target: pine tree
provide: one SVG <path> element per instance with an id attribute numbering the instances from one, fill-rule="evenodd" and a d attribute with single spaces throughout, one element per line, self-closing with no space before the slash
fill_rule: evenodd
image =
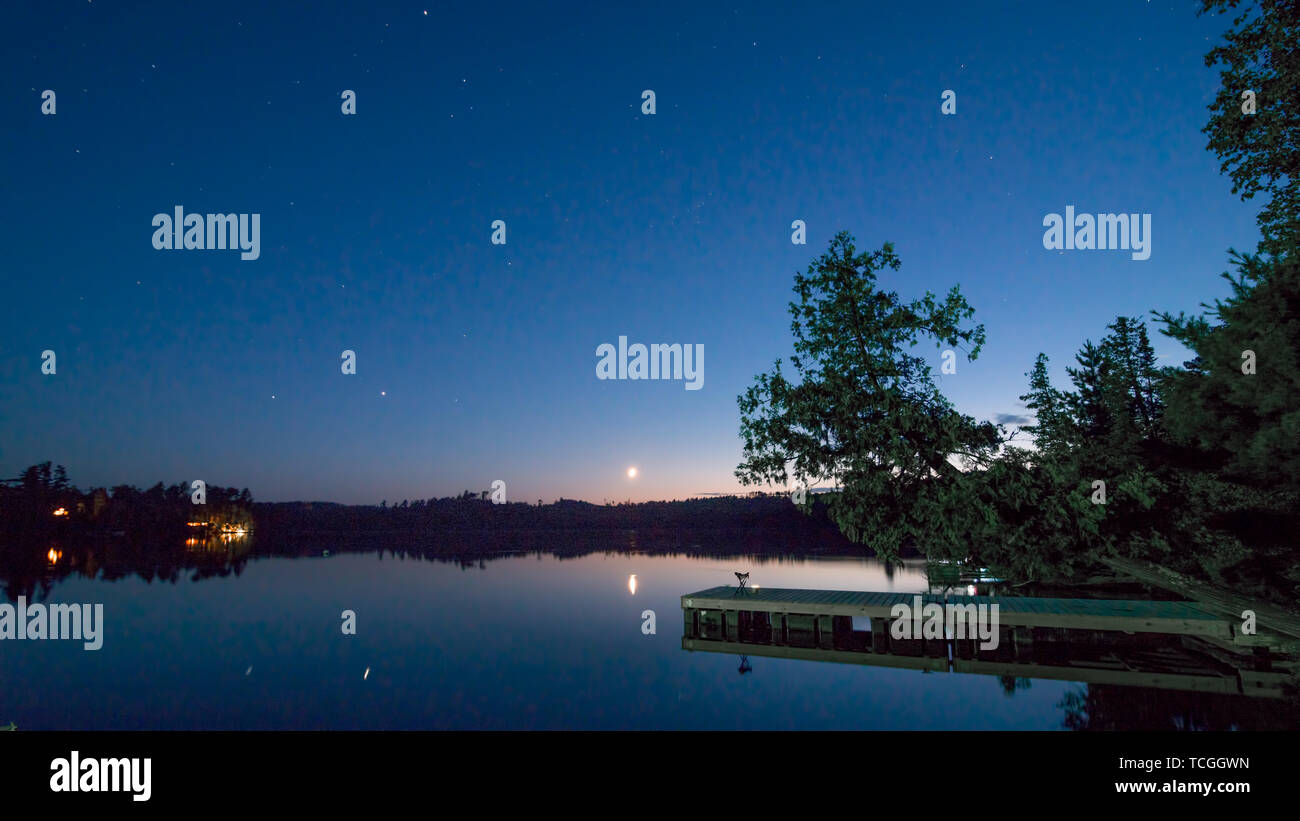
<path id="1" fill-rule="evenodd" d="M 1300 531 L 1300 257 L 1293 253 L 1279 257 L 1233 254 L 1237 275 L 1224 274 L 1232 289 L 1229 298 L 1204 305 L 1207 313 L 1195 316 L 1157 314 L 1163 333 L 1187 346 L 1196 354 L 1183 370 L 1166 370 L 1168 412 L 1165 423 L 1177 463 L 1178 492 L 1185 498 L 1175 525 L 1190 553 L 1186 558 L 1196 570 L 1244 589 L 1274 594 L 1291 604 L 1300 592 L 1300 552 L 1293 535 Z"/>
<path id="2" fill-rule="evenodd" d="M 1109 432 L 1111 425 L 1110 410 L 1106 398 L 1109 366 L 1104 352 L 1090 340 L 1086 340 L 1083 347 L 1075 356 L 1079 367 L 1068 367 L 1067 371 L 1076 390 L 1068 398 L 1068 403 L 1082 440 L 1098 441 Z"/>
<path id="3" fill-rule="evenodd" d="M 1047 369 L 1050 359 L 1044 354 L 1039 352 L 1032 369 L 1027 375 L 1031 379 L 1028 393 L 1019 397 L 1036 415 L 1035 424 L 1022 426 L 1023 430 L 1031 435 L 1038 450 L 1047 454 L 1067 451 L 1078 436 L 1068 412 L 1066 395 L 1051 385 Z"/>

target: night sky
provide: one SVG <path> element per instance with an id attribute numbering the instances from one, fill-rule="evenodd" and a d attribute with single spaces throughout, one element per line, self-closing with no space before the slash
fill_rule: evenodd
<path id="1" fill-rule="evenodd" d="M 383 3 L 23 3 L 8 9 L 0 35 L 3 254 L 0 265 L 0 476 L 51 459 L 80 487 L 192 480 L 248 488 L 257 499 L 375 503 L 479 491 L 504 479 L 510 501 L 662 499 L 741 489 L 732 472 L 742 457 L 736 396 L 790 349 L 791 281 L 844 229 L 866 250 L 892 240 L 903 265 L 880 281 L 909 299 L 959 284 L 989 334 L 981 358 L 940 377 L 940 350 L 928 349 L 943 393 L 976 418 L 1016 421 L 1035 353 L 1049 354 L 1057 383 L 1085 338 L 1098 339 L 1115 315 L 1186 310 L 1226 293 L 1227 249 L 1254 247 L 1256 205 L 1238 200 L 1201 134 L 1219 78 L 1202 61 L 1229 21 L 1195 15 L 1199 2 L 1161 2 L 771 5 L 705 9 L 698 3 L 555 5 Z M 1152 214 L 1152 255 L 1142 262 L 1121 251 L 1046 251 L 1042 218 L 1065 210 Z M 154 250 L 152 218 L 180 204 L 187 212 L 260 214 L 260 259 L 248 262 L 231 250 Z M 704 345 L 704 388 L 686 391 L 683 381 L 598 381 L 596 347 L 633 341 Z M 1162 364 L 1180 364 L 1185 352 L 1151 329 Z M 807 245 L 790 243 L 794 219 L 807 222 Z M 940 114 L 943 90 L 956 91 L 957 114 Z M 341 374 L 342 350 L 356 351 L 357 374 Z M 343 89 L 356 91 L 356 116 L 341 113 Z M 56 351 L 57 374 L 41 374 L 43 350 Z M 56 114 L 42 115 L 42 90 L 56 91 Z M 507 222 L 506 245 L 490 242 L 495 219 Z M 656 114 L 641 113 L 644 89 L 656 92 Z"/>

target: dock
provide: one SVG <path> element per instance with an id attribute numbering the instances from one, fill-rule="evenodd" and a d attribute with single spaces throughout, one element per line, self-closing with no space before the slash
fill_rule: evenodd
<path id="1" fill-rule="evenodd" d="M 1295 659 L 1269 659 L 1249 642 L 1235 643 L 1237 622 L 1187 602 L 948 595 L 719 586 L 681 596 L 684 621 L 682 650 L 739 655 L 744 666 L 750 656 L 1004 677 L 1051 679 L 1097 684 L 1283 698 Z M 941 638 L 894 638 L 891 633 L 894 606 L 915 607 L 918 597 L 923 605 L 997 605 L 997 641 L 989 647 L 972 635 L 945 635 Z"/>
<path id="2" fill-rule="evenodd" d="M 1185 602 L 1161 601 L 974 596 L 879 592 L 866 592 L 718 586 L 681 596 L 683 610 L 729 613 L 761 613 L 785 616 L 890 618 L 892 607 L 901 604 L 912 607 L 918 595 L 923 604 L 998 605 L 998 622 L 1005 627 L 1034 627 L 1200 636 L 1228 641 L 1234 640 L 1234 622 Z"/>

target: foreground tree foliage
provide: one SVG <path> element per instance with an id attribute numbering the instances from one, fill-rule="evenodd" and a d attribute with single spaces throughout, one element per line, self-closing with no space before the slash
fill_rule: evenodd
<path id="1" fill-rule="evenodd" d="M 1029 392 L 1019 398 L 1036 414 L 1036 424 L 1022 428 L 1033 437 L 1034 450 L 1009 445 L 982 470 L 967 471 L 939 496 L 947 502 L 928 514 L 944 519 L 948 539 L 938 547 L 946 557 L 996 565 L 1026 580 L 1066 580 L 1093 566 L 1099 555 L 1112 550 L 1129 555 L 1165 554 L 1169 546 L 1161 520 L 1167 485 L 1159 470 L 1165 447 L 1159 425 L 1164 412 L 1154 354 L 1144 326 L 1130 317 L 1117 317 L 1100 343 L 1086 342 L 1076 357 L 1077 367 L 1067 368 L 1074 390 L 1059 390 L 1050 383 L 1047 356 L 1039 354 L 1029 375 Z"/>
<path id="2" fill-rule="evenodd" d="M 955 288 L 941 304 L 930 295 L 910 305 L 875 288 L 875 270 L 898 265 L 888 245 L 872 255 L 858 255 L 843 233 L 795 286 L 800 302 L 793 303 L 796 383 L 785 378 L 780 361 L 739 399 L 746 458 L 736 473 L 745 483 L 832 479 L 842 489 L 825 497 L 831 517 L 846 535 L 889 560 L 908 542 L 927 555 L 994 565 L 1026 581 L 1067 581 L 1094 570 L 1106 554 L 1140 558 L 1283 602 L 1294 602 L 1300 585 L 1300 426 L 1300 256 L 1234 255 L 1236 274 L 1224 274 L 1232 293 L 1196 316 L 1154 313 L 1162 332 L 1195 353 L 1183 367 L 1158 368 L 1146 326 L 1139 318 L 1117 316 L 1099 342 L 1085 341 L 1068 373 L 1068 390 L 1052 385 L 1047 356 L 1039 354 L 1029 374 L 1028 392 L 1020 397 L 1037 419 L 1022 429 L 1032 437 L 1032 447 L 1016 447 L 999 427 L 959 414 L 936 389 L 925 361 L 905 351 L 927 335 L 944 344 L 969 343 L 974 356 L 983 340 L 983 328 L 960 325 L 972 312 Z"/>
<path id="3" fill-rule="evenodd" d="M 1221 159 L 1221 170 L 1231 176 L 1234 191 L 1247 200 L 1262 194 L 1265 199 L 1257 220 L 1265 237 L 1260 249 L 1280 255 L 1300 232 L 1300 4 L 1293 0 L 1261 0 L 1242 9 L 1240 0 L 1203 0 L 1201 14 L 1233 12 L 1232 27 L 1224 36 L 1224 44 L 1211 50 L 1205 57 L 1206 66 L 1221 66 L 1221 88 L 1210 107 L 1212 116 L 1204 131 L 1209 137 L 1209 148 Z M 1256 109 L 1254 114 L 1243 112 L 1243 93 L 1254 92 Z"/>
<path id="4" fill-rule="evenodd" d="M 935 485 L 962 473 L 951 459 L 977 464 L 991 458 L 1000 439 L 997 427 L 958 413 L 935 386 L 926 360 L 908 351 L 924 339 L 963 350 L 974 360 L 984 341 L 984 329 L 963 324 L 974 312 L 955 286 L 942 301 L 930 292 L 912 303 L 877 287 L 877 272 L 898 269 L 901 264 L 888 242 L 878 251 L 859 254 L 850 235 L 842 231 L 832 240 L 828 251 L 795 279 L 796 302 L 790 302 L 795 353 L 788 358 L 797 378 L 787 379 L 780 360 L 739 398 L 744 460 L 735 473 L 743 484 L 832 481 L 841 489 L 830 497 L 828 513 L 849 539 L 869 545 L 878 555 L 893 558 L 906 539 L 924 540 L 933 526 L 916 502 Z"/>
<path id="5" fill-rule="evenodd" d="M 1021 398 L 1037 419 L 1024 429 L 1033 447 L 1016 447 L 999 427 L 959 414 L 937 390 L 925 360 L 906 351 L 927 336 L 947 345 L 969 344 L 972 358 L 983 341 L 983 328 L 961 325 L 973 313 L 955 288 L 942 303 L 929 294 L 912 304 L 875 288 L 876 271 L 899 264 L 888 245 L 873 254 L 856 254 L 850 237 L 842 233 L 795 285 L 800 300 L 792 305 L 796 382 L 785 377 L 780 360 L 739 398 L 745 459 L 736 472 L 744 483 L 833 480 L 841 489 L 824 497 L 830 516 L 847 536 L 890 560 L 909 542 L 927 555 L 990 564 L 1026 580 L 1062 581 L 1096 570 L 1099 557 L 1114 555 L 1146 559 L 1243 590 L 1289 602 L 1300 592 L 1300 554 L 1294 539 L 1300 523 L 1300 257 L 1235 256 L 1236 275 L 1224 274 L 1233 292 L 1197 316 L 1154 314 L 1163 332 L 1195 353 L 1183 367 L 1159 368 L 1144 322 L 1120 315 L 1099 342 L 1085 341 L 1068 373 L 1068 390 L 1052 385 L 1047 356 L 1039 354 L 1029 374 L 1029 390 Z"/>
<path id="6" fill-rule="evenodd" d="M 1188 549 L 1184 562 L 1238 587 L 1260 589 L 1279 587 L 1292 604 L 1300 589 L 1300 550 L 1295 539 L 1300 530 L 1300 258 L 1293 250 L 1278 257 L 1234 255 L 1237 275 L 1223 274 L 1231 286 L 1231 297 L 1206 306 L 1207 314 L 1190 317 L 1158 313 L 1165 334 L 1187 346 L 1196 355 L 1181 368 L 1166 371 L 1167 435 L 1174 448 L 1179 491 L 1187 500 L 1180 506 L 1177 530 Z"/>
<path id="7" fill-rule="evenodd" d="M 963 327 L 974 314 L 955 288 L 942 304 L 931 296 L 911 305 L 875 288 L 877 270 L 899 267 L 890 245 L 871 255 L 858 255 L 844 233 L 795 285 L 800 301 L 793 304 L 797 381 L 787 381 L 778 365 L 740 397 L 745 460 L 736 472 L 745 483 L 830 477 L 844 489 L 828 498 L 831 515 L 848 536 L 889 559 L 909 539 L 926 555 L 992 564 L 1023 580 L 1071 581 L 1109 555 L 1143 558 L 1293 606 L 1300 588 L 1300 254 L 1300 2 L 1264 0 L 1234 17 L 1224 44 L 1207 54 L 1206 65 L 1222 65 L 1222 89 L 1211 106 L 1210 145 L 1243 198 L 1266 195 L 1259 222 L 1263 237 L 1258 254 L 1231 254 L 1230 295 L 1194 317 L 1152 311 L 1161 332 L 1194 353 L 1183 367 L 1158 368 L 1146 326 L 1139 318 L 1118 316 L 1099 343 L 1085 342 L 1068 371 L 1069 389 L 1053 387 L 1044 354 L 1033 363 L 1023 401 L 1035 413 L 1031 447 L 1015 447 L 1002 429 L 960 414 L 937 392 L 924 361 L 903 351 L 925 337 L 954 347 L 967 343 L 973 359 L 984 340 L 983 326 Z M 1239 0 L 1203 0 L 1202 13 L 1237 9 Z M 1242 111 L 1246 90 L 1255 93 L 1257 113 Z"/>

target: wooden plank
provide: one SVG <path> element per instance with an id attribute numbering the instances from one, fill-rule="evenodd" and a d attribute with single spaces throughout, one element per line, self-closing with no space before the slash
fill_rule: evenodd
<path id="1" fill-rule="evenodd" d="M 1148 562 L 1116 557 L 1105 557 L 1099 560 L 1109 567 L 1146 583 L 1172 591 L 1193 600 L 1205 608 L 1239 624 L 1243 610 L 1252 610 L 1256 613 L 1258 626 L 1300 639 L 1300 615 L 1272 604 L 1247 597 L 1217 585 L 1192 579 L 1177 572 Z"/>

